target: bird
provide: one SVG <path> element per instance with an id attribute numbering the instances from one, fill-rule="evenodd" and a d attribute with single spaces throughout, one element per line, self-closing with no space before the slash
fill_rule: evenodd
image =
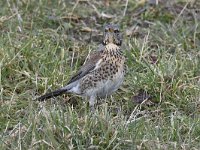
<path id="1" fill-rule="evenodd" d="M 97 102 L 97 98 L 105 98 L 115 92 L 122 84 L 124 80 L 126 70 L 125 61 L 125 57 L 121 48 L 122 42 L 122 35 L 120 31 L 119 25 L 109 23 L 104 26 L 103 33 L 103 37 L 102 42 L 100 46 L 96 51 L 92 51 L 89 55 L 85 62 L 78 72 L 73 76 L 71 78 L 66 85 L 57 90 L 43 95 L 37 98 L 37 100 L 41 101 L 61 95 L 65 93 L 74 93 L 89 99 L 89 106 L 93 108 L 96 102 Z"/>

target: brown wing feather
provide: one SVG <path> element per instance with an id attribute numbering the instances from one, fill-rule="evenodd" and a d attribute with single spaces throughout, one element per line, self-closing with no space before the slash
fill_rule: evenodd
<path id="1" fill-rule="evenodd" d="M 87 59 L 85 63 L 76 74 L 72 77 L 68 83 L 69 84 L 80 79 L 87 74 L 92 70 L 95 68 L 96 64 L 99 60 L 101 57 L 101 53 L 103 49 L 100 50 L 96 51 L 95 51 L 90 54 L 88 59 Z"/>

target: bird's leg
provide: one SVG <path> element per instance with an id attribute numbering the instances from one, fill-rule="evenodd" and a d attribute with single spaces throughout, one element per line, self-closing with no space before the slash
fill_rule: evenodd
<path id="1" fill-rule="evenodd" d="M 92 95 L 91 97 L 90 95 L 89 104 L 90 108 L 93 112 L 94 110 L 94 105 L 96 102 L 96 95 Z"/>

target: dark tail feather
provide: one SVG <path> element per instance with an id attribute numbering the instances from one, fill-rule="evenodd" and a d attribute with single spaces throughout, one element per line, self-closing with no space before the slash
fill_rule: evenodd
<path id="1" fill-rule="evenodd" d="M 42 101 L 43 101 L 50 98 L 55 97 L 56 97 L 63 94 L 67 91 L 69 90 L 67 89 L 59 89 L 50 93 L 48 93 L 37 98 L 37 100 Z"/>

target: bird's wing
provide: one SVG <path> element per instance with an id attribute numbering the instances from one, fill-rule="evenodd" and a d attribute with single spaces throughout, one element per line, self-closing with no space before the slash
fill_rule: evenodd
<path id="1" fill-rule="evenodd" d="M 76 81 L 80 79 L 86 75 L 95 68 L 98 61 L 100 60 L 102 51 L 103 51 L 103 48 L 102 48 L 97 51 L 91 52 L 91 53 L 85 63 L 75 75 L 73 76 L 72 77 L 69 81 L 68 84 L 69 84 Z"/>

